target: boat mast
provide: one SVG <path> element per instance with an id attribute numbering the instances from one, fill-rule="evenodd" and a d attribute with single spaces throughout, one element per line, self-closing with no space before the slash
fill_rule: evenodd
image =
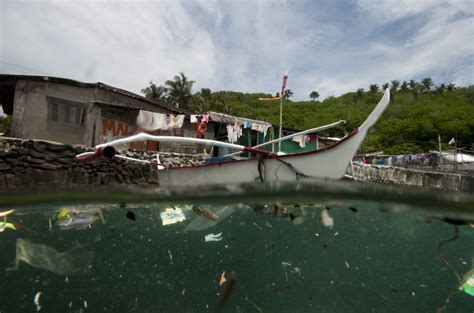
<path id="1" fill-rule="evenodd" d="M 283 77 L 283 83 L 281 92 L 280 97 L 280 110 L 279 135 L 279 139 L 283 138 L 282 137 L 282 107 L 284 95 L 286 84 L 286 82 L 288 78 L 288 73 L 286 72 Z M 282 141 L 280 139 L 278 146 L 278 153 L 282 153 L 281 152 Z"/>

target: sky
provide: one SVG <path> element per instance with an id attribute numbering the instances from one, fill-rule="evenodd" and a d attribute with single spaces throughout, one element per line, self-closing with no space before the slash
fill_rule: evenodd
<path id="1" fill-rule="evenodd" d="M 248 92 L 262 92 L 274 94 L 281 89 L 282 77 L 286 71 L 289 75 L 287 87 L 294 92 L 293 100 L 308 100 L 311 91 L 317 91 L 322 99 L 363 88 L 367 90 L 370 84 L 413 79 L 419 81 L 425 77 L 431 77 L 436 85 L 452 82 L 459 86 L 474 84 L 474 0 L 468 0 L 274 0 L 183 0 L 137 0 L 133 1 L 77 0 L 0 0 L 0 73 L 56 76 L 87 82 L 101 82 L 137 93 L 151 81 L 159 85 L 181 72 L 195 82 L 193 93 L 202 88 Z"/>

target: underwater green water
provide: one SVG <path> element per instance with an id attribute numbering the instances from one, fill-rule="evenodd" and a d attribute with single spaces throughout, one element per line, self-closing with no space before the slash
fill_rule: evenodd
<path id="1" fill-rule="evenodd" d="M 16 210 L 7 216 L 7 222 L 17 225 L 17 230 L 7 228 L 0 232 L 0 268 L 2 275 L 0 282 L 0 312 L 308 312 L 474 312 L 474 297 L 460 290 L 451 296 L 446 307 L 442 307 L 448 294 L 461 286 L 454 271 L 463 279 L 473 269 L 474 245 L 474 195 L 423 191 L 376 185 L 357 185 L 344 182 L 319 182 L 314 184 L 278 186 L 237 186 L 190 190 L 156 191 L 117 191 L 105 192 L 9 194 L 0 196 L 0 211 Z M 186 220 L 165 226 L 161 214 L 167 208 L 180 209 Z M 194 203 L 215 213 L 219 218 L 217 223 L 198 215 L 191 208 Z M 65 229 L 60 212 L 77 213 L 72 229 Z M 288 211 L 277 211 L 273 205 L 279 200 Z M 205 241 L 206 234 L 220 235 L 217 241 Z M 229 282 L 219 284 L 222 272 Z M 99 217 L 98 208 L 104 213 L 105 225 Z"/>

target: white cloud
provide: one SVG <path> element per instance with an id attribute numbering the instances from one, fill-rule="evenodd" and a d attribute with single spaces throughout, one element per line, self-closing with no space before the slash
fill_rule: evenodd
<path id="1" fill-rule="evenodd" d="M 399 79 L 403 80 L 428 76 L 439 82 L 453 81 L 457 84 L 473 84 L 473 6 L 471 1 L 385 1 L 331 2 L 332 7 L 325 7 L 326 2 L 270 1 L 223 1 L 211 0 L 185 1 L 134 1 L 119 1 L 1 1 L 0 6 L 0 72 L 34 74 L 65 77 L 90 82 L 99 81 L 136 92 L 146 86 L 150 80 L 159 84 L 181 72 L 196 81 L 195 91 L 203 87 L 219 90 L 274 93 L 280 90 L 283 72 L 289 71 L 288 87 L 294 91 L 296 100 L 306 100 L 311 90 L 317 90 L 322 98 L 366 87 L 370 84 Z"/>

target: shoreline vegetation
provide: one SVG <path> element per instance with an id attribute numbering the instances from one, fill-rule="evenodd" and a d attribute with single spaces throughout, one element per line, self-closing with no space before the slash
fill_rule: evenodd
<path id="1" fill-rule="evenodd" d="M 311 100 L 305 101 L 290 101 L 294 93 L 288 88 L 284 94 L 283 127 L 296 130 L 303 130 L 334 122 L 340 119 L 346 120 L 348 124 L 320 133 L 324 136 L 342 136 L 360 125 L 380 99 L 385 89 L 391 87 L 391 103 L 379 121 L 371 130 L 360 148 L 360 153 L 368 153 L 376 151 L 382 151 L 387 154 L 406 154 L 439 150 L 438 135 L 441 136 L 442 150 L 453 149 L 447 143 L 454 137 L 458 148 L 470 148 L 474 140 L 474 85 L 466 87 L 459 87 L 452 84 L 435 86 L 431 78 L 427 77 L 420 82 L 413 80 L 401 82 L 397 80 L 381 84 L 371 84 L 367 90 L 360 88 L 356 91 L 346 93 L 338 97 L 331 96 L 321 101 L 317 100 L 320 94 L 316 91 L 311 91 L 308 96 Z M 141 91 L 147 99 L 163 102 L 168 105 L 202 113 L 209 111 L 215 111 L 241 117 L 267 121 L 275 126 L 279 125 L 279 101 L 259 101 L 258 98 L 276 96 L 265 93 L 247 93 L 231 91 L 219 91 L 213 92 L 207 88 L 203 88 L 193 94 L 192 88 L 195 81 L 189 80 L 183 72 L 161 85 L 156 85 L 152 81 Z M 11 116 L 0 116 L 0 133 L 8 135 L 11 123 Z"/>

